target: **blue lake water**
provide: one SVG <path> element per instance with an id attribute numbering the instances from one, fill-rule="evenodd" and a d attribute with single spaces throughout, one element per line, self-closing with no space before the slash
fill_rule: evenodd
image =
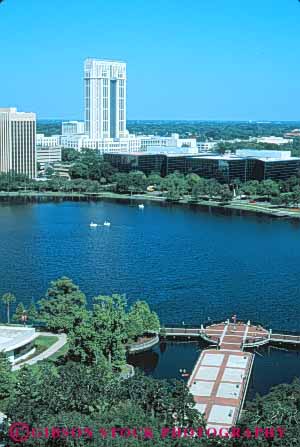
<path id="1" fill-rule="evenodd" d="M 70 277 L 81 287 L 90 301 L 96 294 L 126 293 L 129 303 L 137 299 L 146 299 L 159 315 L 163 324 L 200 324 L 208 319 L 224 319 L 235 313 L 242 319 L 259 321 L 267 327 L 300 331 L 300 222 L 253 216 L 242 216 L 237 212 L 201 211 L 192 207 L 147 203 L 144 210 L 139 210 L 136 203 L 110 201 L 92 202 L 68 202 L 60 202 L 0 204 L 0 294 L 10 291 L 25 304 L 42 297 L 51 281 L 63 275 Z M 91 221 L 102 224 L 106 220 L 111 221 L 111 228 L 100 226 L 94 229 L 88 227 Z M 163 370 L 155 369 L 154 374 L 167 374 L 161 353 L 159 363 Z M 287 358 L 283 351 L 276 351 L 280 353 L 256 358 Z M 299 366 L 299 355 L 293 353 L 293 362 Z M 256 366 L 258 371 L 260 363 L 258 359 Z"/>

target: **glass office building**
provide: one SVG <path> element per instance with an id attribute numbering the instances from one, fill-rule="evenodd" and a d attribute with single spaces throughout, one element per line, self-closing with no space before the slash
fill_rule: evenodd
<path id="1" fill-rule="evenodd" d="M 104 159 L 121 172 L 129 172 L 132 170 L 138 170 L 143 172 L 147 175 L 153 172 L 156 172 L 163 176 L 165 176 L 176 171 L 184 174 L 193 173 L 197 174 L 201 177 L 209 179 L 213 178 L 217 180 L 221 183 L 230 183 L 237 179 L 243 182 L 251 180 L 263 180 L 267 179 L 280 180 L 286 180 L 291 177 L 296 175 L 300 175 L 300 158 L 291 157 L 284 159 L 243 157 L 232 155 L 200 155 L 194 156 L 186 154 L 158 154 L 137 153 L 133 154 L 104 154 Z"/>

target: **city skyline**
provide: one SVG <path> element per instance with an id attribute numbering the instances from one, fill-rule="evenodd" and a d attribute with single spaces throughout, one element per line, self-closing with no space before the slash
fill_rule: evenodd
<path id="1" fill-rule="evenodd" d="M 73 2 L 71 9 L 57 0 L 47 3 L 31 2 L 32 7 L 27 9 L 21 0 L 2 2 L 0 10 L 0 24 L 6 43 L 1 49 L 1 59 L 6 69 L 0 72 L 0 83 L 5 86 L 1 94 L 1 106 L 6 107 L 16 106 L 22 110 L 34 110 L 41 119 L 83 119 L 84 92 L 82 86 L 82 63 L 91 54 L 94 58 L 124 60 L 129 66 L 129 89 L 128 120 L 212 120 L 297 121 L 300 117 L 299 111 L 300 93 L 298 86 L 300 63 L 297 54 L 300 42 L 300 36 L 292 31 L 298 27 L 300 10 L 298 1 L 267 0 L 263 3 L 257 0 L 243 4 L 242 10 L 238 0 L 207 2 L 167 2 L 161 4 L 156 0 L 150 5 L 132 1 L 125 4 L 119 0 L 101 5 L 93 0 L 88 9 L 77 0 Z M 42 14 L 46 19 L 40 20 Z"/>

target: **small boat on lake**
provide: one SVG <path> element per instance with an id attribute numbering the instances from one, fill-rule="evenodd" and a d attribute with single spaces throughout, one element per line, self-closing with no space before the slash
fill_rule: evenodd
<path id="1" fill-rule="evenodd" d="M 138 207 L 140 209 L 144 209 L 144 204 L 139 204 Z"/>
<path id="2" fill-rule="evenodd" d="M 110 227 L 111 223 L 107 221 L 105 221 L 104 224 L 104 226 Z"/>
<path id="3" fill-rule="evenodd" d="M 91 222 L 90 225 L 91 228 L 94 228 L 98 226 L 98 224 L 93 222 Z"/>

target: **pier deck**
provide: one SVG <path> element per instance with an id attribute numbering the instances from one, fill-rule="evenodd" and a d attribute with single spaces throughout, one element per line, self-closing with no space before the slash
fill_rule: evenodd
<path id="1" fill-rule="evenodd" d="M 244 352 L 244 348 L 261 346 L 273 342 L 277 343 L 300 344 L 300 336 L 289 334 L 275 334 L 259 325 L 241 322 L 231 323 L 227 320 L 226 322 L 211 324 L 205 327 L 201 324 L 201 328 L 164 328 L 164 335 L 174 337 L 200 337 L 217 348 L 206 348 L 201 354 L 195 366 L 188 382 L 188 386 L 196 404 L 197 410 L 205 415 L 207 423 L 207 428 L 213 428 L 218 431 L 223 428 L 228 430 L 237 423 L 240 414 L 243 407 L 254 360 L 254 353 Z"/>
<path id="2" fill-rule="evenodd" d="M 228 429 L 236 424 L 244 401 L 252 368 L 254 358 L 254 354 L 247 352 L 243 352 L 243 348 L 246 341 L 250 338 L 264 338 L 268 339 L 270 333 L 262 328 L 243 323 L 231 324 L 228 321 L 224 323 L 212 325 L 205 329 L 205 337 L 217 344 L 219 349 L 207 349 L 202 352 L 189 380 L 188 386 L 194 398 L 198 411 L 205 414 L 208 428 L 222 429 Z"/>
<path id="3" fill-rule="evenodd" d="M 214 350 L 208 349 L 203 351 L 195 367 L 188 383 L 188 386 L 193 396 L 196 403 L 196 408 L 199 412 L 204 413 L 207 423 L 207 428 L 224 429 L 228 429 L 237 423 L 247 389 L 248 383 L 251 373 L 254 355 L 250 353 L 246 353 L 236 350 L 232 351 L 228 350 Z"/>

